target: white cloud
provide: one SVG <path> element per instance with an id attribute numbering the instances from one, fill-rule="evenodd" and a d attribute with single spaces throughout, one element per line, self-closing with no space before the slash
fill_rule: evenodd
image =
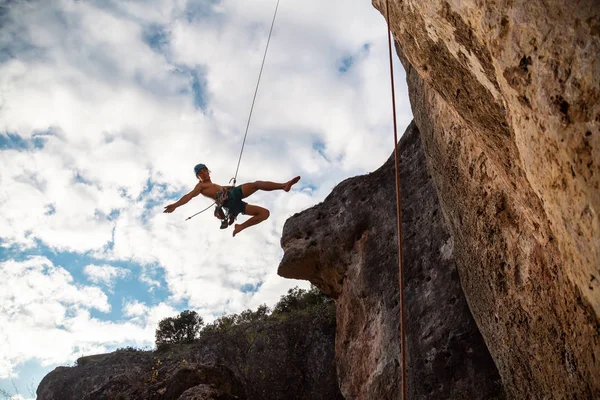
<path id="1" fill-rule="evenodd" d="M 0 335 L 3 345 L 0 352 L 0 379 L 15 376 L 15 366 L 27 360 L 37 359 L 44 365 L 73 362 L 80 355 L 104 352 L 110 347 L 126 342 L 141 345 L 152 345 L 154 337 L 154 332 L 159 320 L 176 313 L 173 308 L 163 303 L 152 307 L 144 306 L 137 306 L 137 314 L 127 313 L 127 316 L 138 316 L 130 321 L 105 321 L 92 317 L 90 311 L 97 310 L 103 312 L 111 311 L 106 294 L 96 287 L 90 286 L 82 286 L 74 282 L 72 276 L 62 267 L 53 265 L 49 260 L 43 257 L 32 257 L 22 262 L 8 261 L 0 263 L 0 273 L 3 277 L 3 289 L 0 293 Z"/>
<path id="2" fill-rule="evenodd" d="M 373 170 L 385 161 L 393 148 L 386 28 L 383 18 L 368 2 L 326 1 L 281 2 L 237 182 L 257 180 L 285 181 L 300 173 L 302 180 L 292 192 L 257 193 L 247 201 L 271 209 L 271 218 L 232 239 L 230 230 L 220 230 L 211 210 L 188 221 L 184 219 L 211 203 L 206 199 L 194 200 L 172 214 L 162 214 L 162 207 L 194 187 L 193 166 L 200 161 L 209 165 L 215 182 L 227 183 L 234 174 L 275 2 L 270 0 L 238 1 L 153 0 L 149 3 L 107 1 L 101 8 L 90 2 L 63 0 L 52 2 L 15 2 L 10 8 L 0 32 L 0 46 L 13 49 L 14 58 L 0 60 L 0 136 L 9 133 L 27 141 L 45 135 L 44 146 L 0 150 L 0 249 L 33 252 L 40 243 L 55 252 L 81 253 L 99 260 L 85 270 L 94 282 L 112 283 L 125 272 L 110 266 L 114 261 L 140 263 L 139 283 L 155 293 L 166 288 L 168 296 L 153 306 L 132 297 L 121 309 L 125 322 L 92 317 L 90 312 L 107 312 L 113 303 L 101 289 L 78 282 L 64 269 L 40 257 L 21 262 L 0 255 L 1 267 L 32 300 L 12 290 L 10 280 L 0 282 L 0 293 L 14 293 L 6 300 L 0 339 L 9 344 L 0 356 L 0 376 L 11 375 L 18 364 L 35 357 L 46 363 L 68 361 L 80 353 L 101 351 L 112 344 L 126 342 L 152 343 L 156 323 L 186 303 L 208 321 L 221 312 L 235 312 L 264 303 L 272 305 L 291 287 L 308 283 L 281 279 L 275 274 L 282 254 L 279 242 L 283 224 L 289 216 L 323 200 L 334 185 L 347 177 Z M 405 127 L 411 118 L 401 66 L 396 62 L 399 128 Z M 150 48 L 144 38 L 159 27 L 164 38 L 160 51 Z M 199 77 L 205 108 L 194 107 L 193 74 Z M 260 286 L 256 293 L 241 290 L 247 284 Z M 338 71 L 345 61 L 349 68 L 345 73 Z"/>
<path id="3" fill-rule="evenodd" d="M 144 315 L 147 313 L 148 307 L 144 304 L 136 300 L 132 300 L 134 301 L 129 302 L 124 305 L 123 310 L 124 316 L 129 317 L 139 317 Z"/>
<path id="4" fill-rule="evenodd" d="M 102 283 L 109 286 L 113 286 L 117 279 L 126 277 L 129 273 L 129 271 L 123 268 L 114 267 L 109 265 L 97 265 L 91 264 L 84 267 L 84 272 L 88 277 L 91 282 L 98 283 Z"/>

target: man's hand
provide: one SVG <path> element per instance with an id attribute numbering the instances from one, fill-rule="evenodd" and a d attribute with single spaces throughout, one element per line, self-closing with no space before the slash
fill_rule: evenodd
<path id="1" fill-rule="evenodd" d="M 201 181 L 196 186 L 190 193 L 186 194 L 180 199 L 175 203 L 168 205 L 164 208 L 164 213 L 171 213 L 177 208 L 189 202 L 193 198 L 198 195 L 201 194 L 202 190 L 206 188 L 207 184 L 203 184 Z"/>
<path id="2" fill-rule="evenodd" d="M 177 207 L 177 205 L 175 204 L 171 204 L 166 206 L 163 212 L 166 213 L 172 213 Z"/>

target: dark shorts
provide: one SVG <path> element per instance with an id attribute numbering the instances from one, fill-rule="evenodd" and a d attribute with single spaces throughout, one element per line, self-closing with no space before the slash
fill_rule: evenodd
<path id="1" fill-rule="evenodd" d="M 242 200 L 243 196 L 241 186 L 242 185 L 229 189 L 227 199 L 223 204 L 223 207 L 228 209 L 230 213 L 236 216 L 241 213 L 245 214 L 247 203 Z"/>

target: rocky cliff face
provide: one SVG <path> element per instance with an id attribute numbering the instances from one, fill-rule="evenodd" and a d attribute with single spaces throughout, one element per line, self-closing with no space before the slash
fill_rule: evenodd
<path id="1" fill-rule="evenodd" d="M 59 367 L 45 377 L 40 384 L 37 391 L 37 399 L 42 400 L 102 400 L 106 399 L 131 400 L 137 399 L 152 400 L 186 400 L 190 399 L 205 400 L 237 400 L 246 398 L 243 385 L 231 370 L 221 365 L 205 365 L 189 362 L 182 357 L 162 356 L 142 351 L 119 351 L 112 353 L 79 358 L 77 367 Z"/>
<path id="2" fill-rule="evenodd" d="M 341 390 L 346 399 L 396 399 L 401 397 L 397 240 L 396 231 L 395 172 L 393 155 L 380 169 L 368 175 L 349 179 L 339 184 L 323 203 L 290 218 L 285 224 L 281 242 L 285 252 L 278 273 L 284 277 L 309 280 L 336 299 L 337 313 L 336 344 L 336 359 Z M 427 169 L 418 129 L 411 123 L 400 142 L 403 224 L 406 273 L 407 346 L 409 395 L 411 399 L 439 398 L 490 399 L 503 397 L 498 373 L 474 322 L 461 289 L 453 254 L 454 242 L 444 223 L 433 183 Z"/>
<path id="3" fill-rule="evenodd" d="M 503 387 L 509 398 L 600 398 L 600 0 L 532 0 L 527 2 L 466 0 L 389 0 L 391 27 L 399 55 L 407 71 L 408 84 L 415 121 L 420 130 L 427 162 L 449 233 L 446 237 L 432 226 L 429 209 L 414 210 L 403 216 L 408 318 L 407 339 L 411 398 L 474 398 L 445 388 L 463 381 L 447 374 L 438 392 L 428 393 L 420 368 L 431 372 L 431 354 L 443 354 L 439 343 L 426 342 L 429 335 L 449 328 L 428 321 L 438 321 L 439 309 L 447 316 L 446 288 L 427 287 L 443 269 L 437 265 L 443 254 L 453 254 L 467 301 L 502 378 Z M 377 170 L 366 184 L 360 178 L 342 183 L 324 203 L 288 220 L 281 243 L 286 253 L 278 271 L 283 276 L 310 280 L 337 298 L 338 318 L 336 351 L 342 389 L 348 398 L 395 398 L 399 372 L 390 361 L 398 358 L 395 274 L 393 228 L 393 180 L 381 178 Z M 418 193 L 410 193 L 413 182 L 402 175 L 403 204 L 422 203 Z M 434 230 L 431 249 L 418 248 L 429 244 L 427 236 L 409 245 L 409 239 L 420 233 L 414 229 Z M 385 14 L 387 0 L 373 0 L 374 6 Z M 452 302 L 461 305 L 460 293 Z M 492 374 L 480 378 L 495 381 Z"/>
<path id="4" fill-rule="evenodd" d="M 242 316 L 230 317 L 204 331 L 200 338 L 191 344 L 169 345 L 155 351 L 121 350 L 112 353 L 79 358 L 75 367 L 58 367 L 44 378 L 37 389 L 37 400 L 269 400 L 342 400 L 337 382 L 334 361 L 335 314 L 332 305 L 325 303 L 315 307 L 275 315 L 250 317 L 246 311 L 244 323 L 235 323 Z"/>
<path id="5" fill-rule="evenodd" d="M 415 120 L 421 132 L 430 170 L 451 232 L 460 276 L 469 305 L 501 374 L 504 386 L 511 398 L 600 398 L 600 2 L 596 0 L 566 1 L 484 1 L 477 0 L 389 1 L 391 24 L 399 54 L 407 70 L 410 96 Z M 373 4 L 385 14 L 385 1 L 379 0 Z"/>

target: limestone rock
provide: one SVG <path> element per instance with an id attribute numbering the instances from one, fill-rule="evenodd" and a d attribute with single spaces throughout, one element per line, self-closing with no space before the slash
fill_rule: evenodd
<path id="1" fill-rule="evenodd" d="M 309 280 L 336 299 L 337 315 L 336 342 L 336 359 L 341 390 L 346 399 L 398 399 L 401 395 L 398 275 L 394 156 L 379 169 L 368 175 L 349 179 L 339 184 L 322 203 L 290 218 L 285 224 L 281 242 L 285 254 L 277 272 L 283 277 Z M 403 223 L 406 275 L 407 346 L 409 395 L 411 399 L 440 398 L 488 399 L 503 396 L 498 373 L 474 322 L 461 289 L 453 256 L 453 241 L 444 223 L 433 184 L 427 170 L 418 130 L 412 123 L 400 141 Z"/>
<path id="2" fill-rule="evenodd" d="M 334 356 L 335 352 L 334 345 L 336 321 L 332 303 L 323 305 L 299 312 L 256 322 L 250 325 L 245 324 L 230 328 L 223 332 L 204 332 L 197 344 L 198 356 L 203 360 L 223 364 L 231 368 L 245 384 L 248 399 L 265 400 L 342 400 L 337 380 Z"/>
<path id="3" fill-rule="evenodd" d="M 505 388 L 510 398 L 600 398 L 600 1 L 594 0 L 569 1 L 565 0 L 495 1 L 463 0 L 389 1 L 390 19 L 399 54 L 407 70 L 409 92 L 415 120 L 421 132 L 430 170 L 436 185 L 442 208 L 451 231 L 462 285 L 475 318 L 501 374 Z M 385 14 L 385 0 L 375 0 L 374 5 Z"/>
<path id="4" fill-rule="evenodd" d="M 239 398 L 220 391 L 208 385 L 199 385 L 191 388 L 185 391 L 177 400 L 236 400 Z"/>
<path id="5" fill-rule="evenodd" d="M 37 400 L 96 400 L 113 399 L 176 400 L 190 388 L 200 385 L 209 385 L 218 396 L 214 399 L 246 399 L 243 385 L 231 370 L 221 365 L 206 365 L 186 362 L 180 358 L 158 358 L 150 352 L 138 351 L 118 351 L 113 353 L 80 358 L 76 367 L 58 367 L 44 378 L 38 387 Z"/>
<path id="6" fill-rule="evenodd" d="M 333 303 L 324 299 L 318 304 L 311 304 L 310 308 L 302 309 L 295 307 L 275 315 L 262 315 L 257 312 L 251 319 L 246 311 L 243 322 L 241 314 L 227 317 L 231 321 L 237 319 L 238 323 L 217 325 L 203 331 L 200 338 L 189 344 L 173 344 L 162 346 L 155 351 L 124 349 L 112 353 L 82 357 L 74 367 L 59 367 L 47 375 L 37 389 L 38 400 L 99 400 L 108 399 L 141 400 L 175 400 L 179 398 L 203 398 L 263 400 L 341 400 L 336 374 L 334 358 L 335 312 Z"/>
<path id="7" fill-rule="evenodd" d="M 210 387 L 215 399 L 236 398 L 245 398 L 245 391 L 242 384 L 231 370 L 221 365 L 214 365 L 209 367 L 198 365 L 188 365 L 176 370 L 169 379 L 162 394 L 162 399 L 171 399 L 176 400 L 191 388 L 202 386 Z"/>

